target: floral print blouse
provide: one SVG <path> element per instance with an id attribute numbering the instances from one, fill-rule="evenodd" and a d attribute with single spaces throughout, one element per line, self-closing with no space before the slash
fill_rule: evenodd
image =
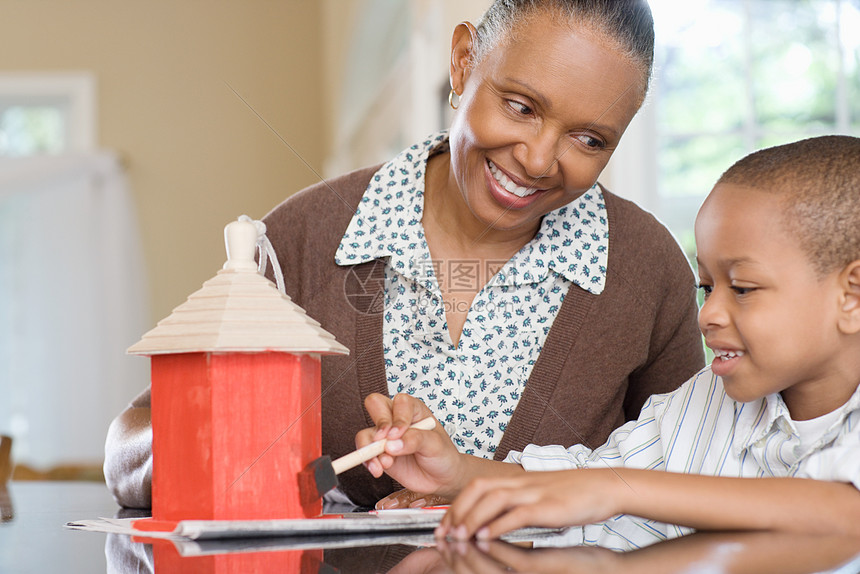
<path id="1" fill-rule="evenodd" d="M 605 287 L 609 229 L 601 189 L 596 185 L 571 203 L 544 216 L 536 236 L 508 261 L 432 261 L 422 225 L 425 168 L 430 154 L 447 148 L 447 132 L 439 132 L 403 151 L 375 173 L 341 241 L 335 257 L 337 265 L 353 265 L 376 259 L 385 259 L 383 347 L 389 394 L 408 393 L 422 400 L 431 409 L 462 452 L 491 459 L 523 391 L 549 331 L 571 283 L 596 295 Z M 457 345 L 450 338 L 439 282 L 446 273 L 453 289 L 480 290 L 471 305 Z"/>

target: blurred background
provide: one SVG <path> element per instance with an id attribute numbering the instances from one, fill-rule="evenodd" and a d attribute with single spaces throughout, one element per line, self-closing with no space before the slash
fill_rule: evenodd
<path id="1" fill-rule="evenodd" d="M 155 0 L 145 3 L 122 0 L 0 0 L 0 434 L 13 436 L 17 477 L 59 476 L 98 479 L 108 422 L 148 383 L 148 359 L 125 356 L 125 349 L 218 271 L 224 259 L 223 226 L 243 213 L 258 219 L 292 193 L 320 179 L 386 159 L 449 121 L 447 63 L 451 32 L 458 21 L 478 19 L 490 0 Z M 696 210 L 718 176 L 731 163 L 754 149 L 823 133 L 860 134 L 860 0 L 650 0 L 657 27 L 657 63 L 651 93 L 600 180 L 611 189 L 650 210 L 670 227 L 689 255 L 694 253 L 692 226 Z"/>

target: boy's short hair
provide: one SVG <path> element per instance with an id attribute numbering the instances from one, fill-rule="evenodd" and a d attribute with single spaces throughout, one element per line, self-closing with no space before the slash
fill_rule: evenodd
<path id="1" fill-rule="evenodd" d="M 783 196 L 783 221 L 790 233 L 795 234 L 817 272 L 823 276 L 860 258 L 860 138 L 838 135 L 830 135 L 807 139 L 754 152 L 737 162 L 722 175 L 717 183 L 746 186 Z"/>

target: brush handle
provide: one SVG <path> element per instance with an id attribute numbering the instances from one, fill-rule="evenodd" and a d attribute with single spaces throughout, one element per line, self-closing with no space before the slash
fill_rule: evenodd
<path id="1" fill-rule="evenodd" d="M 380 439 L 335 460 L 331 463 L 335 474 L 340 474 L 345 471 L 355 467 L 383 453 L 388 439 Z M 412 429 L 431 430 L 436 427 L 436 419 L 430 416 L 415 423 L 408 428 Z"/>

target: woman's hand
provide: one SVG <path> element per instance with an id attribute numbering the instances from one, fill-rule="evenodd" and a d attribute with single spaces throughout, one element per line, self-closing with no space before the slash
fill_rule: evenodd
<path id="1" fill-rule="evenodd" d="M 377 510 L 385 509 L 406 508 L 418 508 L 430 506 L 444 505 L 450 503 L 450 499 L 436 495 L 423 494 L 407 489 L 402 489 L 391 494 L 379 500 L 375 506 Z"/>
<path id="2" fill-rule="evenodd" d="M 423 402 L 407 394 L 398 394 L 392 400 L 380 394 L 371 394 L 365 401 L 365 406 L 377 427 L 362 430 L 356 436 L 356 446 L 360 447 L 383 438 L 388 439 L 384 453 L 364 464 L 374 477 L 379 477 L 385 472 L 409 490 L 438 496 L 451 500 L 467 481 L 465 455 L 461 455 L 438 421 L 434 430 L 426 431 L 409 428 L 411 424 L 433 415 Z"/>
<path id="3" fill-rule="evenodd" d="M 621 512 L 619 499 L 627 485 L 611 468 L 546 472 L 533 472 L 513 477 L 476 479 L 464 488 L 442 520 L 436 531 L 436 537 L 451 537 L 462 540 L 475 536 L 480 540 L 496 538 L 505 533 L 526 526 L 561 527 L 588 524 L 602 521 Z"/>

